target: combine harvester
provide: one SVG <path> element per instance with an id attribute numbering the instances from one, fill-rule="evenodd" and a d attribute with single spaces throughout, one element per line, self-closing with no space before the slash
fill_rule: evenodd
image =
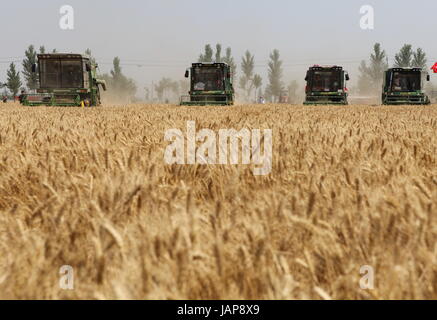
<path id="1" fill-rule="evenodd" d="M 31 72 L 39 72 L 39 87 L 36 94 L 24 94 L 22 101 L 23 106 L 70 106 L 74 107 L 81 106 L 98 106 L 101 104 L 100 97 L 100 85 L 105 92 L 106 90 L 106 84 L 104 80 L 97 79 L 96 72 L 97 65 L 91 62 L 90 58 L 86 56 L 78 54 L 38 54 L 38 67 L 34 65 Z"/>
<path id="2" fill-rule="evenodd" d="M 305 80 L 307 83 L 305 91 L 306 91 L 306 99 L 303 105 L 348 105 L 348 90 L 345 83 L 350 80 L 349 75 L 341 66 L 322 66 L 316 65 L 308 69 Z"/>
<path id="3" fill-rule="evenodd" d="M 429 98 L 424 91 L 424 79 L 430 82 L 430 74 L 425 75 L 423 70 L 419 68 L 391 68 L 386 71 L 383 84 L 382 103 L 384 105 L 428 105 L 431 103 Z"/>
<path id="4" fill-rule="evenodd" d="M 190 90 L 189 95 L 181 97 L 181 106 L 202 106 L 211 105 L 228 106 L 234 104 L 234 90 L 232 82 L 232 75 L 230 66 L 225 63 L 193 63 L 191 68 L 187 69 L 185 76 L 186 78 L 190 78 Z"/>

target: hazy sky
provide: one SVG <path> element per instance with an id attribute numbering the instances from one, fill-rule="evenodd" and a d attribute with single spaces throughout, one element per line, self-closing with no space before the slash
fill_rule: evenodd
<path id="1" fill-rule="evenodd" d="M 274 49 L 279 49 L 284 63 L 284 80 L 297 79 L 302 81 L 306 69 L 313 64 L 337 64 L 345 66 L 350 72 L 353 80 L 358 78 L 357 70 L 360 60 L 367 59 L 375 42 L 380 42 L 389 55 L 391 63 L 395 54 L 405 42 L 417 47 L 422 47 L 427 53 L 430 67 L 437 59 L 437 21 L 435 17 L 437 10 L 437 0 L 417 0 L 413 1 L 399 0 L 310 0 L 302 1 L 280 0 L 123 0 L 61 0 L 34 1 L 2 1 L 0 24 L 2 32 L 2 42 L 0 56 L 0 83 L 5 80 L 8 63 L 13 60 L 20 62 L 28 45 L 33 44 L 37 47 L 44 44 L 48 51 L 55 48 L 60 52 L 83 52 L 89 47 L 99 63 L 102 72 L 109 72 L 113 57 L 118 56 L 122 59 L 124 73 L 135 79 L 139 89 L 164 76 L 182 79 L 185 69 L 198 58 L 200 52 L 206 43 L 220 43 L 225 47 L 232 46 L 234 57 L 239 64 L 246 49 L 255 54 L 256 71 L 265 78 L 269 53 Z M 66 31 L 59 28 L 60 7 L 67 4 L 74 8 L 75 20 L 75 29 Z M 360 8 L 364 5 L 372 5 L 375 11 L 375 29 L 363 31 L 360 27 Z M 437 84 L 437 74 L 433 81 Z"/>

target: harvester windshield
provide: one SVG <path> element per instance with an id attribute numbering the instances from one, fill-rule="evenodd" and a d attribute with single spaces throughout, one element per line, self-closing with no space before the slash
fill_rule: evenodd
<path id="1" fill-rule="evenodd" d="M 421 72 L 417 71 L 397 71 L 393 73 L 392 84 L 392 91 L 397 92 L 410 92 L 417 91 L 421 90 Z"/>
<path id="2" fill-rule="evenodd" d="M 197 67 L 193 69 L 193 79 L 192 84 L 193 86 L 192 91 L 220 91 L 224 90 L 224 77 L 223 70 L 219 68 L 215 67 Z"/>
<path id="3" fill-rule="evenodd" d="M 313 71 L 312 77 L 312 81 L 310 81 L 310 91 L 331 92 L 335 92 L 342 89 L 341 79 L 342 73 L 338 70 L 323 70 L 321 71 Z"/>
<path id="4" fill-rule="evenodd" d="M 40 59 L 39 62 L 40 83 L 41 88 L 82 88 L 84 85 L 84 73 L 82 59 Z"/>

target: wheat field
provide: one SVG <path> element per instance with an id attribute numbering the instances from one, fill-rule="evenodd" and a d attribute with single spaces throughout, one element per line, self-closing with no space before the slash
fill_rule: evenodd
<path id="1" fill-rule="evenodd" d="M 0 105 L 0 299 L 437 299 L 437 106 L 415 107 L 380 107 L 360 106 L 338 107 L 310 107 L 283 105 L 219 107 L 186 107 L 157 105 L 107 106 L 96 108 L 25 108 L 14 104 Z M 199 128 L 209 128 L 216 131 L 222 128 L 271 128 L 273 132 L 273 170 L 269 176 L 254 176 L 248 165 L 166 165 L 163 159 L 165 147 L 164 132 L 172 128 L 185 129 L 188 120 L 194 120 Z M 66 264 L 74 268 L 74 290 L 60 289 L 60 268 Z M 374 271 L 374 289 L 360 288 L 362 266 L 371 266 Z"/>

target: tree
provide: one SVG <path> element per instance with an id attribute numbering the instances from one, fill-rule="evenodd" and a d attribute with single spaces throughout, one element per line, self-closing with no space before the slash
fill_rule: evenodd
<path id="1" fill-rule="evenodd" d="M 37 62 L 37 54 L 35 50 L 33 45 L 32 46 L 31 44 L 25 52 L 25 58 L 22 63 L 23 71 L 23 76 L 27 87 L 31 90 L 36 89 L 38 85 L 38 75 L 36 72 L 32 72 L 33 67 Z"/>
<path id="2" fill-rule="evenodd" d="M 373 92 L 377 90 L 381 87 L 385 70 L 387 70 L 388 66 L 387 60 L 387 56 L 385 51 L 381 49 L 381 45 L 378 43 L 376 43 L 373 48 L 373 52 L 370 56 L 370 62 L 369 67 L 365 61 L 362 61 L 359 68 L 360 74 L 358 81 L 359 92 L 362 94 L 367 94 Z"/>
<path id="3" fill-rule="evenodd" d="M 158 84 L 155 85 L 155 92 L 156 90 L 158 96 L 158 100 L 161 102 L 163 102 L 166 97 L 166 92 L 169 90 L 175 91 L 175 88 L 177 91 L 178 84 L 174 82 L 169 78 L 165 78 L 165 77 L 161 79 Z"/>
<path id="4" fill-rule="evenodd" d="M 216 52 L 214 56 L 214 51 L 209 43 L 205 46 L 204 53 L 200 54 L 198 61 L 198 62 L 203 63 L 209 63 L 213 62 L 213 58 L 215 55 L 215 61 L 218 62 L 223 62 L 229 65 L 231 69 L 231 71 L 233 75 L 233 79 L 235 79 L 236 71 L 236 65 L 232 56 L 232 51 L 230 47 L 229 46 L 226 50 L 226 55 L 223 57 L 221 57 L 222 46 L 219 44 L 216 45 Z"/>
<path id="5" fill-rule="evenodd" d="M 110 71 L 110 75 L 103 75 L 102 77 L 107 83 L 108 89 L 108 93 L 114 101 L 132 101 L 134 98 L 137 89 L 135 83 L 132 79 L 127 78 L 122 72 L 120 59 L 116 56 L 113 61 L 113 69 Z"/>
<path id="6" fill-rule="evenodd" d="M 369 67 L 367 65 L 365 61 L 361 61 L 361 63 L 359 67 L 359 70 L 360 74 L 358 78 L 358 90 L 360 94 L 365 95 L 370 93 L 371 91 L 371 85 L 372 81 L 370 75 Z"/>
<path id="7" fill-rule="evenodd" d="M 219 63 L 222 62 L 222 55 L 221 57 L 222 48 L 221 44 L 217 44 L 216 47 L 215 62 Z"/>
<path id="8" fill-rule="evenodd" d="M 280 59 L 280 53 L 276 48 L 270 55 L 270 60 L 268 64 L 268 73 L 269 83 L 266 89 L 266 94 L 272 98 L 273 102 L 278 101 L 282 91 L 283 91 L 282 75 L 283 73 L 282 66 L 282 62 Z"/>
<path id="9" fill-rule="evenodd" d="M 222 61 L 230 66 L 231 71 L 232 75 L 232 78 L 235 79 L 237 72 L 236 73 L 237 67 L 233 58 L 232 55 L 232 51 L 230 47 L 229 46 L 226 50 L 226 54 L 224 58 L 222 58 Z"/>
<path id="10" fill-rule="evenodd" d="M 427 62 L 426 53 L 420 48 L 418 48 L 413 54 L 413 61 L 412 59 L 411 67 L 416 67 L 425 70 L 427 69 Z"/>
<path id="11" fill-rule="evenodd" d="M 241 68 L 243 73 L 243 74 L 240 80 L 240 86 L 245 92 L 248 99 L 251 95 L 251 93 L 253 89 L 253 85 L 254 63 L 254 56 L 248 51 L 247 50 L 245 54 L 242 58 Z"/>
<path id="12" fill-rule="evenodd" d="M 40 54 L 45 54 L 46 52 L 46 51 L 44 46 L 40 46 L 39 51 Z"/>
<path id="13" fill-rule="evenodd" d="M 199 62 L 204 63 L 208 63 L 213 62 L 213 56 L 214 54 L 210 44 L 207 44 L 205 47 L 205 52 L 199 56 Z"/>
<path id="14" fill-rule="evenodd" d="M 377 85 L 379 88 L 383 78 L 384 73 L 388 67 L 387 58 L 386 52 L 385 51 L 381 49 L 381 45 L 377 42 L 374 46 L 374 52 L 371 54 L 370 59 L 370 77 Z"/>
<path id="15" fill-rule="evenodd" d="M 260 75 L 256 74 L 255 74 L 253 78 L 253 83 L 255 90 L 255 100 L 256 102 L 259 93 L 258 92 L 262 85 L 262 79 Z"/>
<path id="16" fill-rule="evenodd" d="M 399 53 L 395 55 L 395 62 L 394 66 L 400 68 L 407 68 L 411 67 L 412 63 L 413 56 L 412 45 L 406 44 L 401 48 L 401 49 Z"/>
<path id="17" fill-rule="evenodd" d="M 19 91 L 22 84 L 20 77 L 19 72 L 16 71 L 15 63 L 11 63 L 8 71 L 7 72 L 7 87 L 14 97 L 16 97 Z"/>

